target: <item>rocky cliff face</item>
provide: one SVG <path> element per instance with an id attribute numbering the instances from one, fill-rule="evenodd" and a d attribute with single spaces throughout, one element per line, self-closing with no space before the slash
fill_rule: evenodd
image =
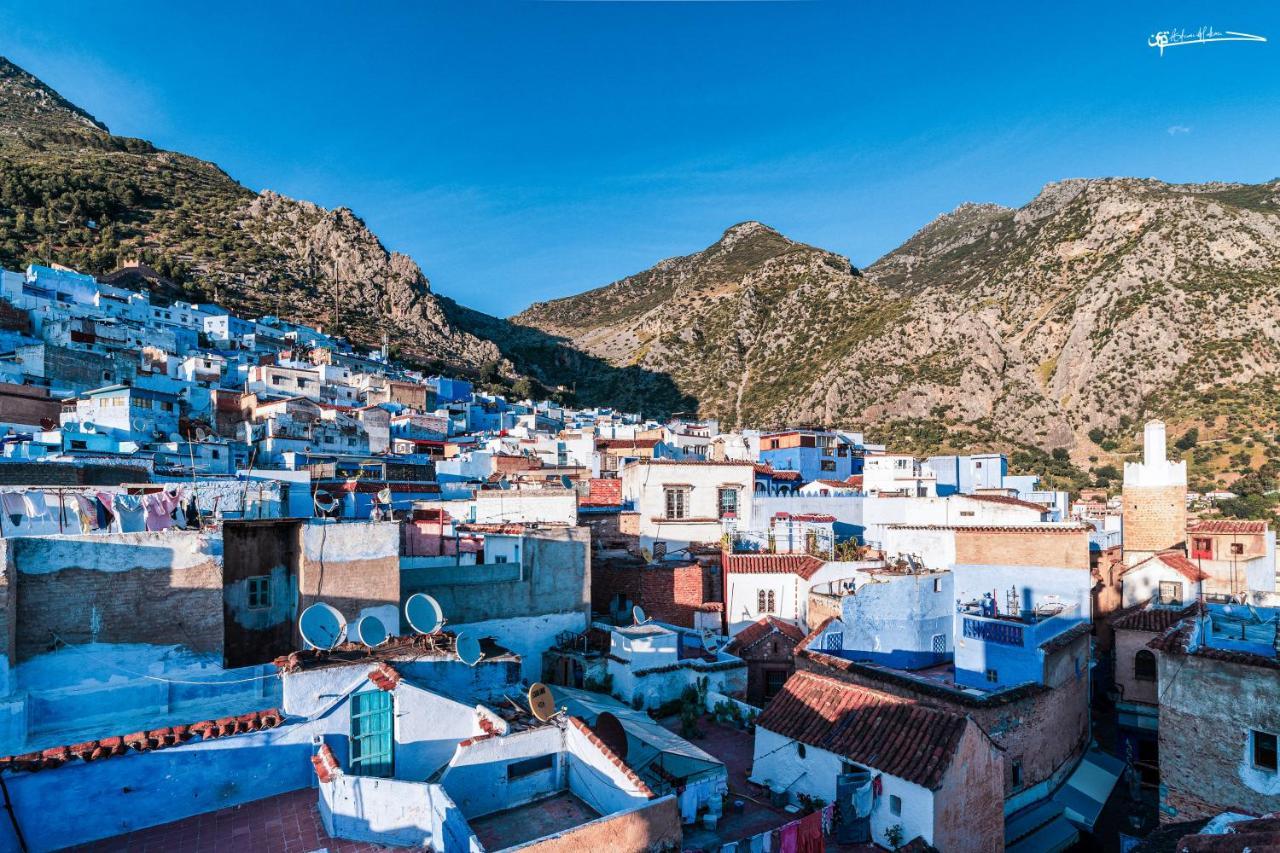
<path id="1" fill-rule="evenodd" d="M 861 428 L 896 420 L 929 425 L 940 435 L 961 430 L 973 436 L 1043 446 L 1085 446 L 1089 432 L 1115 432 L 1122 418 L 1160 412 L 1176 421 L 1216 416 L 1227 399 L 1257 416 L 1265 394 L 1280 364 L 1280 185 L 1170 185 L 1149 179 L 1069 180 L 1047 186 L 1032 202 L 1016 210 L 990 205 L 965 205 L 929 224 L 900 247 L 859 274 L 841 257 L 788 240 L 756 222 L 736 226 L 705 252 L 660 263 L 655 268 L 578 297 L 533 306 L 515 320 L 571 339 L 574 345 L 616 363 L 633 363 L 670 373 L 680 390 L 697 398 L 704 413 L 742 424 L 812 422 Z"/>
<path id="2" fill-rule="evenodd" d="M 213 299 L 246 316 L 273 314 L 297 321 L 322 324 L 369 348 L 381 344 L 384 330 L 397 354 L 420 365 L 468 372 L 502 362 L 497 346 L 453 327 L 419 267 L 407 256 L 390 253 L 349 209 L 328 210 L 269 191 L 254 194 L 213 165 L 184 155 L 158 150 L 145 141 L 112 136 L 104 126 L 23 70 L 0 58 L 0 264 L 10 268 L 49 259 L 100 275 L 135 257 L 143 258 L 179 284 L 178 295 L 197 301 Z"/>

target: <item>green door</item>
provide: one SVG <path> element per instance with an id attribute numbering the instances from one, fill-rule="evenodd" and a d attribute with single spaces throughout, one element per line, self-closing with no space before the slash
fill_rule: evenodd
<path id="1" fill-rule="evenodd" d="M 392 777 L 394 772 L 393 751 L 394 739 L 392 693 L 375 689 L 353 694 L 351 708 L 350 768 L 353 775 L 384 777 Z"/>

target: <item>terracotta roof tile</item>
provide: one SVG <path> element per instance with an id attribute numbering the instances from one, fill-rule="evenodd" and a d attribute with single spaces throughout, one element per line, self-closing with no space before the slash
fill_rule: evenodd
<path id="1" fill-rule="evenodd" d="M 1162 634 L 1196 611 L 1194 605 L 1190 608 L 1172 608 L 1148 606 L 1144 605 L 1130 610 L 1112 619 L 1111 624 L 1114 630 L 1131 630 Z"/>
<path id="2" fill-rule="evenodd" d="M 757 725 L 777 734 L 835 754 L 936 791 L 952 761 L 967 724 L 967 717 L 920 705 L 905 699 L 805 671 L 795 672 L 757 720 Z"/>
<path id="3" fill-rule="evenodd" d="M 825 565 L 825 561 L 808 555 L 782 554 L 725 554 L 722 561 L 724 572 L 729 573 L 745 574 L 772 573 L 786 573 L 795 574 L 806 580 L 810 580 L 815 573 Z"/>
<path id="4" fill-rule="evenodd" d="M 967 499 L 980 501 L 990 503 L 994 503 L 1031 509 L 1041 513 L 1047 512 L 1047 508 L 1042 505 L 1020 499 L 1012 496 L 1002 495 L 978 494 L 966 494 L 962 496 Z"/>
<path id="5" fill-rule="evenodd" d="M 1266 521 L 1260 520 L 1210 519 L 1208 520 L 1200 520 L 1190 523 L 1187 528 L 1187 533 L 1218 534 L 1261 534 L 1267 531 L 1268 525 Z"/>
<path id="6" fill-rule="evenodd" d="M 206 720 L 191 724 L 140 731 L 121 736 L 115 736 L 14 756 L 0 758 L 0 770 L 33 771 L 56 768 L 76 758 L 88 762 L 125 754 L 130 751 L 146 752 L 179 745 L 197 737 L 207 740 L 279 726 L 283 720 L 283 714 L 275 708 L 214 720 Z"/>
<path id="7" fill-rule="evenodd" d="M 805 638 L 805 632 L 800 628 L 790 623 L 773 616 L 764 616 L 735 635 L 727 646 L 727 651 L 746 649 L 775 632 L 780 633 L 797 644 Z"/>
<path id="8" fill-rule="evenodd" d="M 1193 582 L 1198 582 L 1208 579 L 1209 575 L 1201 571 L 1199 567 L 1185 556 L 1181 551 L 1168 551 L 1158 553 L 1130 568 L 1129 573 L 1154 560 L 1158 560 Z"/>
<path id="9" fill-rule="evenodd" d="M 579 499 L 579 505 L 584 507 L 617 506 L 622 505 L 621 480 L 614 478 L 593 478 L 588 481 L 588 491 L 587 495 Z"/>

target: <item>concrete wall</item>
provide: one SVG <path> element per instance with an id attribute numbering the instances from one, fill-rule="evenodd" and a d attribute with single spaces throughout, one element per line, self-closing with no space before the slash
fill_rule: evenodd
<path id="1" fill-rule="evenodd" d="M 563 727 L 568 789 L 602 815 L 628 811 L 649 801 L 649 793 L 641 788 L 602 752 L 597 739 L 572 722 Z"/>
<path id="2" fill-rule="evenodd" d="M 552 794 L 566 787 L 567 767 L 561 730 L 555 726 L 545 726 L 501 737 L 476 738 L 467 745 L 460 745 L 439 781 L 468 819 L 515 807 Z M 508 778 L 507 766 L 513 762 L 552 754 L 553 759 L 549 768 L 512 779 Z"/>
<path id="3" fill-rule="evenodd" d="M 338 772 L 330 782 L 320 785 L 319 808 L 326 831 L 333 837 L 372 843 L 453 851 L 482 851 L 483 847 L 470 829 L 460 811 L 440 785 L 348 775 Z"/>
<path id="4" fill-rule="evenodd" d="M 1137 653 L 1141 651 L 1154 655 L 1156 654 L 1145 645 L 1157 635 L 1149 632 L 1123 629 L 1114 631 L 1114 653 L 1115 657 L 1114 680 L 1117 687 L 1121 688 L 1122 700 L 1126 702 L 1138 702 L 1154 705 L 1158 704 L 1158 679 L 1140 680 L 1135 677 L 1135 661 Z"/>
<path id="5" fill-rule="evenodd" d="M 1160 652 L 1158 658 L 1162 695 L 1159 714 L 1159 744 L 1161 788 L 1161 821 L 1169 823 L 1213 816 L 1225 810 L 1257 815 L 1276 811 L 1280 804 L 1280 774 L 1253 767 L 1249 732 L 1253 729 L 1280 735 L 1280 680 L 1276 670 L 1190 655 L 1173 655 Z"/>
<path id="6" fill-rule="evenodd" d="M 86 843 L 310 786 L 312 777 L 310 731 L 306 726 L 288 726 L 205 741 L 196 740 L 182 746 L 143 753 L 131 753 L 90 762 L 75 760 L 55 770 L 7 775 L 7 783 L 17 818 L 33 853 Z M 18 846 L 8 819 L 0 822 L 0 850 L 17 850 Z"/>
<path id="7" fill-rule="evenodd" d="M 841 598 L 841 616 L 844 656 L 907 669 L 929 666 L 947 659 L 954 651 L 953 626 L 955 614 L 953 577 L 950 572 L 922 575 L 874 575 L 875 581 L 857 584 L 856 593 Z M 938 634 L 943 637 L 942 650 L 935 649 L 934 639 Z"/>
<path id="8" fill-rule="evenodd" d="M 401 634 L 399 609 L 401 602 L 399 553 L 399 525 L 394 522 L 314 522 L 301 525 L 302 546 L 299 573 L 299 613 L 315 602 L 324 602 L 338 609 L 352 626 L 367 614 L 381 619 L 389 634 Z"/>

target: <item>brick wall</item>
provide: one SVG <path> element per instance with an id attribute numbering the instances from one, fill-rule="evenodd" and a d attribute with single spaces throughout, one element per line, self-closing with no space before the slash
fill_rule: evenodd
<path id="1" fill-rule="evenodd" d="M 400 608 L 399 527 L 396 523 L 370 523 L 302 525 L 303 546 L 301 553 L 299 573 L 299 612 L 314 603 L 323 601 L 338 609 L 349 622 L 355 619 L 362 609 L 384 605 Z"/>
<path id="2" fill-rule="evenodd" d="M 1153 552 L 1174 547 L 1185 541 L 1187 521 L 1185 484 L 1156 487 L 1125 486 L 1122 493 L 1123 543 L 1126 552 Z"/>
<path id="3" fill-rule="evenodd" d="M 789 676 L 795 669 L 794 647 L 795 641 L 775 630 L 749 647 L 733 652 L 748 664 L 748 674 L 746 700 L 757 707 L 764 707 L 766 700 L 766 691 L 768 683 L 768 672 L 781 672 Z"/>
<path id="4" fill-rule="evenodd" d="M 1004 849 L 1004 794 L 1003 775 L 1005 771 L 1003 758 L 977 726 L 971 724 L 966 727 L 953 760 L 938 791 L 934 794 L 933 847 L 951 853 L 987 853 Z"/>
<path id="5" fill-rule="evenodd" d="M 1028 531 L 957 528 L 955 533 L 956 563 L 962 565 L 1047 566 L 1089 569 L 1088 532 L 1084 530 L 1064 532 L 1060 530 Z"/>
<path id="6" fill-rule="evenodd" d="M 1280 785 L 1274 775 L 1252 769 L 1247 750 L 1249 731 L 1255 729 L 1275 733 L 1280 727 L 1280 671 L 1202 657 L 1157 652 L 1162 693 L 1159 717 L 1159 754 L 1162 791 L 1160 821 L 1170 823 L 1210 817 L 1226 810 L 1259 815 L 1280 809 Z"/>
<path id="7" fill-rule="evenodd" d="M 543 841 L 529 844 L 524 850 L 539 853 L 580 853 L 584 851 L 658 851 L 679 849 L 683 838 L 679 811 L 675 795 L 669 795 L 638 809 L 602 818 L 556 834 Z"/>
<path id="8" fill-rule="evenodd" d="M 53 633 L 70 642 L 177 644 L 200 651 L 219 652 L 223 642 L 222 561 L 196 552 L 206 539 L 203 534 L 167 532 L 163 534 L 121 534 L 58 538 L 17 538 L 7 540 L 17 585 L 15 654 L 19 661 L 49 650 Z"/>
<path id="9" fill-rule="evenodd" d="M 703 568 L 696 564 L 676 564 L 670 565 L 623 567 L 597 566 L 592 575 L 591 589 L 593 608 L 602 612 L 609 609 L 614 598 L 620 594 L 631 600 L 633 604 L 642 606 L 648 615 L 655 619 L 684 627 L 694 627 L 694 614 L 704 602 Z"/>
<path id="10" fill-rule="evenodd" d="M 50 399 L 46 390 L 6 383 L 0 383 L 0 421 L 37 426 L 43 418 L 58 423 L 62 405 L 59 401 Z"/>

